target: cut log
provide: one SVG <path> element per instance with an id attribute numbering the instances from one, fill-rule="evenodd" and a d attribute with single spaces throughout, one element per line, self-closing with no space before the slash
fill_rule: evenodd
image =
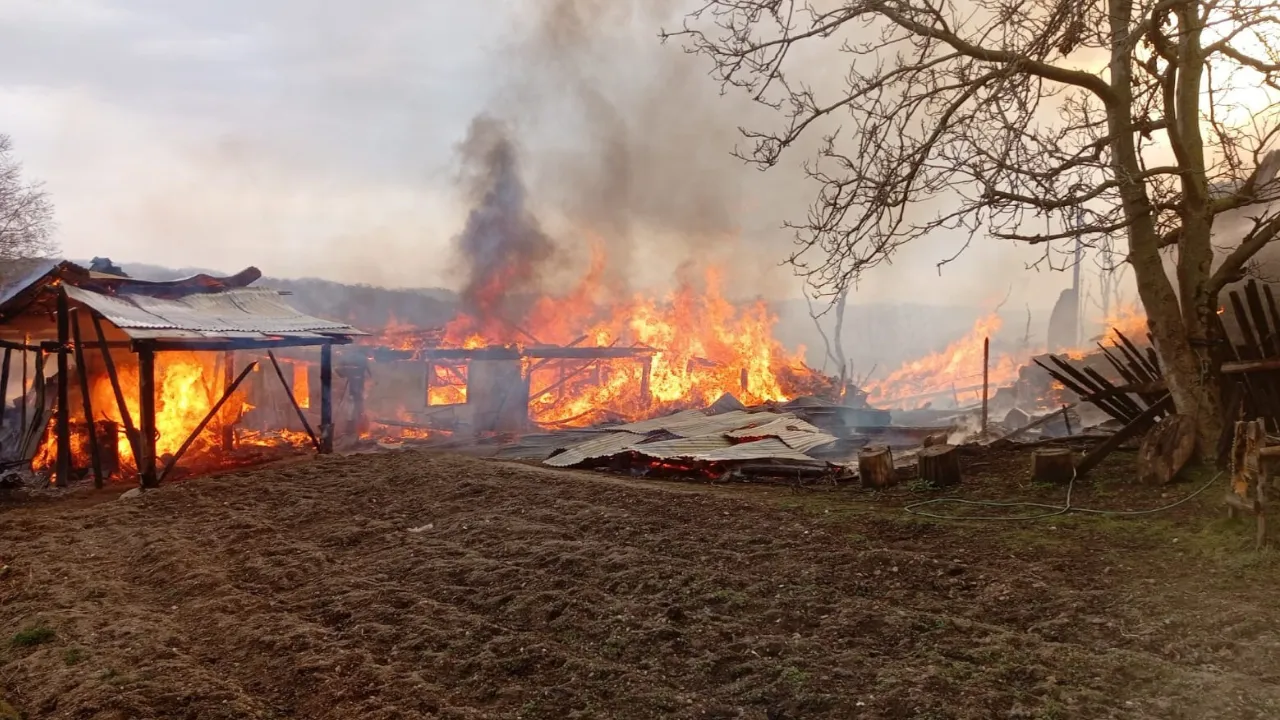
<path id="1" fill-rule="evenodd" d="M 1171 482 L 1193 456 L 1196 445 L 1196 429 L 1193 417 L 1183 414 L 1174 414 L 1161 419 L 1146 435 L 1139 449 L 1137 464 L 1139 481 L 1146 484 L 1163 485 Z"/>
<path id="2" fill-rule="evenodd" d="M 880 489 L 890 487 L 895 484 L 897 480 L 891 451 L 889 447 L 884 445 L 872 445 L 864 448 L 860 451 L 858 457 L 859 475 L 862 487 Z"/>
<path id="3" fill-rule="evenodd" d="M 918 456 L 918 478 L 929 486 L 937 488 L 949 487 L 959 484 L 961 480 L 960 455 L 955 445 L 935 445 L 920 450 Z"/>
<path id="4" fill-rule="evenodd" d="M 1043 447 L 1034 451 L 1032 455 L 1032 476 L 1034 482 L 1058 485 L 1064 485 L 1072 481 L 1075 475 L 1074 457 L 1071 448 L 1053 447 Z"/>

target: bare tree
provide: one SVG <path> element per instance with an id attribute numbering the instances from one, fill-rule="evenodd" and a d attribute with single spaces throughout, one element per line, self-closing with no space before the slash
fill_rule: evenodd
<path id="1" fill-rule="evenodd" d="M 7 135 L 0 134 L 0 278 L 9 274 L 9 270 L 29 259 L 48 256 L 56 250 L 52 237 L 53 224 L 53 208 L 48 195 L 40 184 L 23 180 L 21 163 L 12 155 L 12 143 Z"/>
<path id="2" fill-rule="evenodd" d="M 1211 455 L 1222 423 L 1213 351 L 1219 291 L 1240 277 L 1253 256 L 1280 233 L 1280 215 L 1272 210 L 1274 159 L 1263 159 L 1280 129 L 1276 106 L 1258 97 L 1280 86 L 1280 2 L 1227 0 L 701 0 L 678 35 L 688 51 L 711 59 L 718 79 L 779 110 L 785 122 L 776 130 L 743 130 L 749 144 L 738 155 L 766 169 L 803 140 L 818 147 L 805 172 L 820 185 L 808 218 L 795 224 L 797 247 L 790 261 L 812 286 L 836 297 L 863 272 L 889 259 L 900 246 L 936 232 L 959 235 L 962 250 L 978 234 L 1040 245 L 1051 262 L 1056 241 L 1083 239 L 1089 247 L 1122 248 L 1131 266 L 1177 410 L 1196 416 L 1202 450 Z M 1250 228 L 1216 261 L 1210 233 L 1216 215 L 1248 208 Z M 1161 261 L 1166 248 L 1177 255 L 1172 279 Z M 834 65 L 822 50 L 837 50 L 844 59 Z"/>

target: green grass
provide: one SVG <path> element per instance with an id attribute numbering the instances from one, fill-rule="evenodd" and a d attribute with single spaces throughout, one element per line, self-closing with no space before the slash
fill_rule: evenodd
<path id="1" fill-rule="evenodd" d="M 66 649 L 63 653 L 63 657 L 64 663 L 68 666 L 73 666 L 78 664 L 83 661 L 88 657 L 88 653 L 82 648 L 73 646 Z"/>
<path id="2" fill-rule="evenodd" d="M 10 645 L 16 648 L 26 648 L 38 646 L 52 642 L 56 636 L 56 632 L 51 628 L 43 626 L 35 626 L 18 632 L 11 638 Z"/>

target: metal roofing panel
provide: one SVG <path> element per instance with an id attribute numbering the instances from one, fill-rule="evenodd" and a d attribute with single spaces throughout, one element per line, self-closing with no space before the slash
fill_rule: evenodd
<path id="1" fill-rule="evenodd" d="M 638 441 L 643 439 L 643 435 L 627 432 L 615 432 L 606 434 L 575 446 L 569 448 L 562 452 L 544 460 L 545 464 L 558 467 L 570 467 L 595 458 L 610 456 L 625 452 Z"/>
<path id="2" fill-rule="evenodd" d="M 731 430 L 751 424 L 761 424 L 770 422 L 785 416 L 768 412 L 751 413 L 744 411 L 736 411 L 710 416 L 698 410 L 687 410 L 671 415 L 619 426 L 613 429 L 627 432 L 644 433 L 663 431 L 682 437 L 693 437 Z"/>
<path id="3" fill-rule="evenodd" d="M 700 436 L 680 438 L 649 443 L 635 444 L 628 449 L 649 457 L 665 459 L 680 458 L 702 459 L 704 455 L 723 449 L 731 445 L 731 441 L 720 433 Z"/>
<path id="4" fill-rule="evenodd" d="M 68 296 L 94 309 L 115 325 L 128 333 L 133 330 L 172 330 L 202 333 L 210 337 L 225 336 L 230 333 L 243 333 L 251 337 L 263 334 L 275 335 L 324 331 L 346 335 L 364 334 L 349 325 L 303 315 L 285 303 L 276 291 L 260 288 L 240 288 L 211 293 L 195 294 L 175 299 L 161 299 L 139 294 L 105 295 L 67 285 Z M 155 333 L 139 333 L 153 338 Z"/>
<path id="5" fill-rule="evenodd" d="M 661 459 L 683 458 L 711 462 L 724 462 L 760 459 L 790 459 L 811 462 L 815 460 L 789 447 L 779 439 L 771 438 L 733 445 L 723 434 L 635 445 L 628 449 L 646 456 Z"/>
<path id="6" fill-rule="evenodd" d="M 754 437 L 763 438 L 774 437 L 779 439 L 794 451 L 806 452 L 816 447 L 833 442 L 837 439 L 834 435 L 828 434 L 815 426 L 789 414 L 765 424 L 741 428 L 730 431 L 726 435 L 735 438 L 745 438 Z"/>

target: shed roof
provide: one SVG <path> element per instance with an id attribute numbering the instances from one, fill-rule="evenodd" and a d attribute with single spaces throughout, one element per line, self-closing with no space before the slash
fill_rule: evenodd
<path id="1" fill-rule="evenodd" d="M 74 263 L 63 261 L 42 264 L 20 281 L 0 290 L 0 326 L 25 313 L 52 314 L 57 287 L 65 288 L 68 299 L 89 308 L 133 340 L 154 340 L 179 343 L 186 347 L 204 343 L 221 347 L 221 343 L 272 343 L 276 345 L 310 345 L 343 342 L 349 337 L 365 334 L 348 324 L 304 315 L 288 305 L 277 290 L 246 287 L 261 277 L 260 271 L 251 267 L 228 278 L 199 275 L 174 281 L 150 282 L 90 271 Z"/>

